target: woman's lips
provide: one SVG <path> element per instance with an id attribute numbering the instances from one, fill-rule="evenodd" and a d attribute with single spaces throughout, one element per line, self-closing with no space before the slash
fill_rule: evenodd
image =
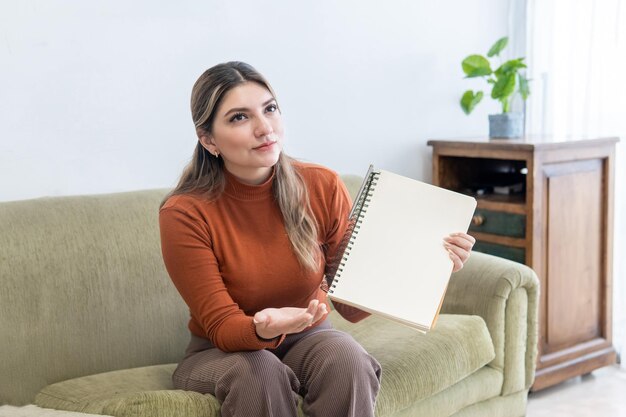
<path id="1" fill-rule="evenodd" d="M 266 151 L 271 149 L 276 143 L 277 142 L 266 142 L 268 143 L 264 143 L 264 144 L 257 147 L 253 148 L 255 150 L 262 151 Z"/>

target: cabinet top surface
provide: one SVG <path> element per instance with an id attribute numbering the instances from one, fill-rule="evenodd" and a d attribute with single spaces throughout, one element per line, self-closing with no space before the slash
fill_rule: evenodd
<path id="1" fill-rule="evenodd" d="M 434 147 L 441 146 L 454 146 L 467 147 L 478 146 L 482 148 L 517 150 L 549 149 L 554 148 L 577 147 L 592 146 L 613 145 L 619 141 L 619 137 L 601 137 L 597 138 L 564 136 L 536 136 L 531 135 L 520 138 L 512 139 L 497 139 L 485 137 L 455 138 L 445 139 L 429 140 L 427 144 Z"/>

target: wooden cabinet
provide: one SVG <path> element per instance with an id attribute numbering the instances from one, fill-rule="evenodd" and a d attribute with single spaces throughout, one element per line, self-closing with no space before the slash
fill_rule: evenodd
<path id="1" fill-rule="evenodd" d="M 469 232 L 477 239 L 475 250 L 525 263 L 535 270 L 540 279 L 539 338 L 537 371 L 533 390 L 538 390 L 615 362 L 616 358 L 611 336 L 612 290 L 612 247 L 614 191 L 614 155 L 617 138 L 573 139 L 550 137 L 528 137 L 514 140 L 476 139 L 432 140 L 427 143 L 433 147 L 433 184 L 475 196 L 479 203 Z"/>

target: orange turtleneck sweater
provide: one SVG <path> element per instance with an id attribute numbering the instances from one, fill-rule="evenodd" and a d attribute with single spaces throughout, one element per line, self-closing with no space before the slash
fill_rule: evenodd
<path id="1" fill-rule="evenodd" d="M 284 336 L 268 341 L 258 337 L 252 319 L 255 313 L 268 307 L 307 307 L 312 298 L 328 304 L 326 293 L 319 288 L 323 279 L 324 265 L 314 272 L 303 269 L 297 259 L 285 230 L 282 215 L 272 193 L 273 176 L 257 187 L 241 183 L 231 174 L 226 172 L 227 185 L 222 195 L 212 201 L 191 195 L 179 195 L 169 198 L 160 211 L 160 227 L 163 258 L 170 277 L 189 308 L 191 316 L 189 327 L 192 334 L 209 339 L 213 345 L 226 352 L 275 348 L 284 340 Z M 318 240 L 324 251 L 325 263 L 332 259 L 346 230 L 351 201 L 349 194 L 336 173 L 321 166 L 297 162 L 295 166 L 302 176 L 307 187 L 312 211 L 318 225 Z M 368 313 L 335 302 L 335 309 L 348 320 L 355 322 L 367 317 Z"/>

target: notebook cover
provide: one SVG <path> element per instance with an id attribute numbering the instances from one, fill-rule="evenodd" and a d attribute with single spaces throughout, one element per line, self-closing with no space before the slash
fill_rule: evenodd
<path id="1" fill-rule="evenodd" d="M 452 270 L 453 264 L 443 243 L 443 238 L 453 232 L 467 232 L 476 204 L 474 198 L 386 171 L 380 170 L 376 186 L 361 223 L 345 256 L 344 265 L 333 281 L 334 287 L 329 293 L 330 298 L 403 323 L 424 331 L 430 330 L 436 320 Z"/>

